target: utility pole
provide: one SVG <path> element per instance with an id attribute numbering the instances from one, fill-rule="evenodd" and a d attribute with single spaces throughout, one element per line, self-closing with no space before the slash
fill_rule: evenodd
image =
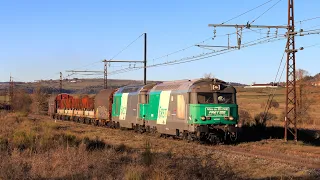
<path id="1" fill-rule="evenodd" d="M 288 0 L 288 27 L 287 38 L 288 36 L 286 52 L 287 54 L 287 63 L 286 84 L 286 108 L 285 123 L 285 127 L 284 140 L 287 141 L 288 135 L 288 130 L 294 137 L 294 141 L 297 141 L 297 110 L 296 103 L 297 105 L 296 89 L 296 85 L 295 58 L 295 54 L 297 51 L 297 49 L 295 49 L 295 39 L 294 18 L 294 0 Z M 289 125 L 293 125 L 293 130 L 290 129 Z"/>
<path id="2" fill-rule="evenodd" d="M 104 64 L 104 71 L 79 71 L 69 70 L 65 72 L 71 72 L 75 73 L 80 72 L 91 72 L 100 73 L 104 73 L 104 89 L 107 89 L 107 72 L 108 63 L 142 63 L 144 64 L 143 69 L 144 67 L 144 79 L 143 77 L 144 85 L 148 84 L 147 83 L 147 70 L 146 72 L 147 66 L 147 33 L 144 33 L 144 59 L 143 61 L 127 60 L 106 60 L 106 59 L 102 61 Z"/>
<path id="3" fill-rule="evenodd" d="M 290 131 L 294 137 L 294 140 L 297 141 L 297 134 L 296 119 L 297 115 L 296 106 L 297 99 L 296 98 L 296 88 L 295 65 L 295 54 L 297 51 L 295 48 L 295 41 L 294 39 L 296 32 L 294 32 L 294 0 L 288 0 L 288 26 L 276 26 L 254 25 L 248 24 L 244 25 L 240 25 L 234 24 L 236 25 L 218 24 L 209 24 L 208 27 L 214 27 L 214 38 L 216 35 L 216 27 L 236 27 L 237 42 L 237 46 L 230 46 L 229 37 L 228 38 L 228 48 L 236 48 L 240 49 L 241 45 L 242 35 L 242 30 L 245 28 L 265 28 L 269 29 L 275 28 L 277 33 L 279 29 L 287 29 L 287 39 L 288 37 L 286 49 L 287 57 L 287 62 L 286 67 L 287 65 L 286 88 L 286 102 L 285 123 L 284 128 L 285 126 L 284 140 L 287 141 L 287 131 Z M 289 127 L 290 124 L 293 125 L 293 132 Z M 224 45 L 220 47 L 225 47 Z"/>
<path id="4" fill-rule="evenodd" d="M 105 89 L 107 89 L 107 63 L 144 63 L 144 83 L 146 86 L 146 59 L 145 57 L 144 61 L 140 61 L 128 60 L 103 60 L 105 69 L 104 72 Z M 146 56 L 146 53 L 145 54 Z"/>
<path id="5" fill-rule="evenodd" d="M 144 85 L 148 84 L 147 83 L 146 80 L 146 76 L 147 62 L 147 35 L 148 34 L 144 33 Z"/>
<path id="6" fill-rule="evenodd" d="M 10 73 L 10 78 L 9 93 L 9 100 L 10 110 L 12 110 L 13 104 L 13 100 L 14 92 L 13 94 L 14 86 L 13 79 Z"/>
<path id="7" fill-rule="evenodd" d="M 60 85 L 59 88 L 61 94 L 62 92 L 62 79 L 63 81 L 62 76 L 62 72 L 60 72 Z"/>
<path id="8" fill-rule="evenodd" d="M 102 61 L 104 62 L 104 89 L 107 89 L 107 62 L 106 61 Z"/>

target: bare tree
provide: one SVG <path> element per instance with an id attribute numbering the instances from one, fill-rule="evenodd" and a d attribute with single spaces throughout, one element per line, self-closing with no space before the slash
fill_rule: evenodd
<path id="1" fill-rule="evenodd" d="M 25 90 L 21 89 L 17 89 L 14 91 L 14 95 L 12 101 L 12 107 L 15 112 L 21 112 L 27 114 L 30 112 L 30 105 L 32 102 L 32 100 L 30 96 Z"/>
<path id="2" fill-rule="evenodd" d="M 311 120 L 311 116 L 310 116 L 308 111 L 310 106 L 312 102 L 312 99 L 308 97 L 308 94 L 310 94 L 310 87 L 308 87 L 308 81 L 306 77 L 310 76 L 309 75 L 309 72 L 303 69 L 299 69 L 297 70 L 296 71 L 296 77 L 297 83 L 299 90 L 298 88 L 297 107 L 297 119 L 298 123 L 307 123 L 309 124 Z"/>
<path id="3" fill-rule="evenodd" d="M 296 72 L 296 79 L 297 81 L 302 80 L 307 76 L 309 75 L 309 72 L 303 69 L 297 69 Z"/>
<path id="4" fill-rule="evenodd" d="M 205 73 L 203 77 L 205 79 L 209 79 L 214 78 L 214 75 L 211 73 Z"/>
<path id="5" fill-rule="evenodd" d="M 47 102 L 48 98 L 48 94 L 39 86 L 34 90 L 33 95 L 33 112 L 37 114 L 44 114 L 48 109 L 48 104 Z"/>

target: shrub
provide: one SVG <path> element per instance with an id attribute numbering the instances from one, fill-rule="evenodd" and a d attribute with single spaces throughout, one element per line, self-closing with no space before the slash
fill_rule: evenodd
<path id="1" fill-rule="evenodd" d="M 239 124 L 243 125 L 247 125 L 251 123 L 249 122 L 252 122 L 252 118 L 249 112 L 245 110 L 240 110 L 239 113 Z"/>
<path id="2" fill-rule="evenodd" d="M 276 109 L 280 107 L 279 103 L 275 100 L 273 99 L 270 103 L 269 101 L 269 105 L 268 109 L 272 108 Z M 260 108 L 261 108 L 265 109 L 266 105 L 266 103 L 264 102 L 260 104 Z"/>
<path id="3" fill-rule="evenodd" d="M 38 87 L 34 90 L 33 95 L 32 103 L 33 107 L 32 109 L 34 113 L 39 114 L 46 114 L 46 113 L 48 110 L 48 97 L 49 97 L 47 93 L 45 92 L 43 88 L 39 87 Z"/>
<path id="4" fill-rule="evenodd" d="M 14 111 L 22 112 L 24 115 L 25 117 L 30 111 L 30 106 L 32 102 L 32 100 L 29 94 L 28 94 L 23 90 L 16 90 L 16 92 L 14 92 L 14 94 L 12 102 L 12 107 Z"/>
<path id="5" fill-rule="evenodd" d="M 266 127 L 266 125 L 267 121 L 274 120 L 278 117 L 274 114 L 270 113 L 260 112 L 260 113 L 254 116 L 255 125 L 258 126 L 262 127 Z"/>
<path id="6" fill-rule="evenodd" d="M 142 155 L 144 164 L 148 166 L 152 164 L 153 156 L 153 155 L 151 151 L 151 145 L 149 141 L 146 141 L 144 153 L 143 151 Z"/>

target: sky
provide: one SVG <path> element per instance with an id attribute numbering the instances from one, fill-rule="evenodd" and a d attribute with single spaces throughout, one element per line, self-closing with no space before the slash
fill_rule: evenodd
<path id="1" fill-rule="evenodd" d="M 164 0 L 160 1 L 142 0 L 119 0 L 115 1 L 107 0 L 93 0 L 89 1 L 79 0 L 57 0 L 53 1 L 33 0 L 20 0 L 10 1 L 0 0 L 0 81 L 8 81 L 11 73 L 15 81 L 31 81 L 43 79 L 58 79 L 61 71 L 64 77 L 73 78 L 85 78 L 104 77 L 100 75 L 86 75 L 80 74 L 70 75 L 69 70 L 103 70 L 103 59 L 109 60 L 116 56 L 113 60 L 143 60 L 144 40 L 142 34 L 147 32 L 147 57 L 148 65 L 190 57 L 222 49 L 223 48 L 206 49 L 192 45 L 198 44 L 205 45 L 226 46 L 229 38 L 224 34 L 235 33 L 235 28 L 216 27 L 216 36 L 213 40 L 214 28 L 207 24 L 220 24 L 268 1 L 266 0 L 227 0 L 223 1 L 203 0 Z M 178 65 L 153 67 L 147 69 L 147 80 L 172 80 L 201 78 L 206 73 L 212 73 L 215 77 L 227 81 L 251 84 L 252 82 L 263 83 L 274 81 L 284 50 L 286 41 L 283 37 L 282 40 L 252 46 L 216 56 Z M 273 0 L 265 5 L 239 17 L 227 22 L 226 24 L 245 24 L 254 20 L 253 25 L 285 25 L 287 21 L 287 0 L 283 0 L 265 13 L 267 9 L 274 5 L 278 0 Z M 303 51 L 299 51 L 296 55 L 296 68 L 306 69 L 312 76 L 320 72 L 317 52 L 320 50 L 319 35 L 309 35 L 311 36 L 296 37 L 296 47 L 306 47 Z M 295 0 L 295 13 L 296 29 L 317 29 L 320 25 L 320 18 L 299 23 L 299 21 L 320 16 L 319 10 L 320 6 L 320 0 Z M 111 73 L 117 70 L 129 67 L 129 63 L 111 63 L 108 69 L 110 73 L 109 78 L 143 80 L 143 69 L 117 74 Z M 244 29 L 242 39 L 243 43 L 266 37 L 268 29 L 259 30 L 255 29 Z M 236 46 L 236 37 L 230 34 L 230 46 Z M 275 34 L 275 29 L 270 29 L 271 36 Z M 131 63 L 130 67 L 143 65 Z M 283 34 L 286 30 L 279 30 L 279 34 Z M 285 71 L 281 80 L 285 81 Z M 176 53 L 172 53 L 182 49 L 186 49 Z"/>

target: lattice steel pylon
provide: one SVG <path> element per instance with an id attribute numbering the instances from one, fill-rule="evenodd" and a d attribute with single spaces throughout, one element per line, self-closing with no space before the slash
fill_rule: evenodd
<path id="1" fill-rule="evenodd" d="M 288 135 L 288 131 L 294 136 L 294 140 L 297 141 L 297 123 L 296 119 L 297 115 L 297 111 L 296 104 L 297 106 L 296 89 L 296 81 L 295 58 L 295 54 L 297 51 L 295 48 L 295 39 L 294 18 L 294 0 L 288 0 L 288 26 L 287 39 L 288 37 L 286 49 L 287 57 L 287 64 L 286 85 L 286 94 L 285 123 L 285 127 L 284 140 L 287 141 Z M 292 129 L 290 129 L 290 125 L 294 125 Z"/>
<path id="2" fill-rule="evenodd" d="M 104 63 L 104 89 L 107 89 L 108 85 L 107 87 L 107 77 L 108 79 L 107 74 L 107 64 L 108 66 L 107 61 L 103 61 Z"/>
<path id="3" fill-rule="evenodd" d="M 62 78 L 62 72 L 60 72 L 60 79 L 59 88 L 59 92 L 62 93 L 62 84 L 63 78 L 62 80 L 63 76 Z"/>
<path id="4" fill-rule="evenodd" d="M 10 73 L 10 77 L 9 92 L 9 100 L 10 110 L 12 110 L 13 105 L 14 91 L 13 93 L 14 89 L 14 84 L 13 79 Z"/>

